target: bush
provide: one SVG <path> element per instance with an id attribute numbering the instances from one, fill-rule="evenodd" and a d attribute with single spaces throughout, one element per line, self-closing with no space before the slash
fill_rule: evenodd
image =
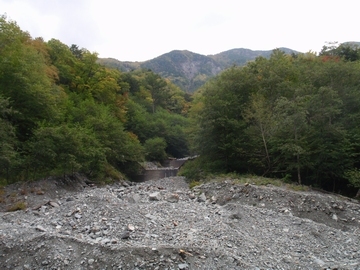
<path id="1" fill-rule="evenodd" d="M 189 181 L 195 180 L 197 181 L 206 179 L 208 173 L 204 168 L 203 163 L 201 159 L 201 157 L 199 157 L 193 160 L 188 160 L 180 169 L 178 173 L 178 175 L 186 177 Z"/>
<path id="2" fill-rule="evenodd" d="M 147 160 L 152 161 L 160 161 L 160 162 L 166 159 L 167 159 L 167 155 L 165 151 L 167 145 L 165 139 L 158 137 L 157 137 L 146 140 L 144 144 L 145 152 L 145 156 Z"/>

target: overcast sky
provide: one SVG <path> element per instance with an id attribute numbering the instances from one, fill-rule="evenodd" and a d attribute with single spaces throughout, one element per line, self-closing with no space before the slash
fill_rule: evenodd
<path id="1" fill-rule="evenodd" d="M 68 45 L 75 44 L 92 52 L 97 52 L 100 57 L 111 57 L 123 61 L 142 61 L 151 59 L 173 50 L 187 50 L 205 55 L 214 54 L 234 48 L 246 48 L 254 50 L 271 50 L 278 47 L 287 47 L 302 52 L 312 51 L 318 52 L 327 41 L 360 41 L 357 0 L 344 0 L 340 1 L 328 0 L 246 0 L 181 0 L 16 0 L 0 0 L 0 15 L 6 14 L 8 19 L 15 20 L 22 30 L 29 32 L 32 37 L 43 37 L 46 41 L 55 38 Z"/>

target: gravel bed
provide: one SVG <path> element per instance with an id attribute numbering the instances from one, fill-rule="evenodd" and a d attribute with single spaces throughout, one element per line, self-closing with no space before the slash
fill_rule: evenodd
<path id="1" fill-rule="evenodd" d="M 358 202 L 338 196 L 323 194 L 316 192 L 296 192 L 276 187 L 261 187 L 237 184 L 229 180 L 205 184 L 190 190 L 183 177 L 171 177 L 134 184 L 126 182 L 98 188 L 85 185 L 78 189 L 72 191 L 59 187 L 56 193 L 52 190 L 43 194 L 32 194 L 21 195 L 28 204 L 27 210 L 12 212 L 0 212 L 0 269 L 360 269 L 360 206 Z"/>

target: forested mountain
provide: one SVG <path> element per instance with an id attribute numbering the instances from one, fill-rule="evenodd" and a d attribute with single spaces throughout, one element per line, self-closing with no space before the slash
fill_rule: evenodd
<path id="1" fill-rule="evenodd" d="M 123 62 L 110 58 L 100 58 L 97 62 L 108 67 L 116 68 L 122 71 L 129 71 L 142 68 L 145 69 L 150 69 L 161 76 L 170 80 L 186 92 L 192 93 L 210 79 L 218 74 L 222 71 L 234 65 L 242 66 L 260 56 L 268 58 L 271 55 L 272 51 L 255 51 L 248 49 L 235 49 L 216 54 L 207 56 L 187 51 L 175 50 L 150 60 L 143 62 Z M 279 49 L 289 54 L 298 52 L 285 48 L 281 48 Z"/>

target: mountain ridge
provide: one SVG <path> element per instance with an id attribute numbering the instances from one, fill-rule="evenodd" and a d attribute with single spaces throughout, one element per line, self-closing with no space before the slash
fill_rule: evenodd
<path id="1" fill-rule="evenodd" d="M 274 50 L 254 50 L 242 48 L 236 48 L 211 55 L 205 55 L 192 52 L 188 50 L 173 50 L 152 59 L 141 62 L 122 61 L 112 58 L 99 58 L 98 62 L 101 64 L 110 68 L 115 68 L 121 71 L 126 72 L 138 69 L 149 69 L 163 77 L 168 79 L 183 90 L 183 91 L 191 93 L 203 85 L 206 81 L 220 73 L 222 71 L 232 66 L 242 66 L 260 56 L 268 58 Z M 283 51 L 287 54 L 298 53 L 300 52 L 285 47 L 276 48 Z"/>

